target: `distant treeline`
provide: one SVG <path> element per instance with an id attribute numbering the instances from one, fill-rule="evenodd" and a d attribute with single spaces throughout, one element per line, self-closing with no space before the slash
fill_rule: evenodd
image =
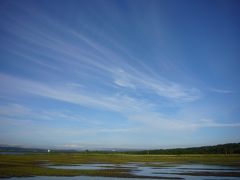
<path id="1" fill-rule="evenodd" d="M 212 146 L 204 146 L 200 147 L 182 148 L 166 149 L 146 150 L 128 150 L 124 149 L 120 150 L 121 149 L 110 150 L 112 149 L 106 150 L 97 150 L 99 151 L 93 150 L 80 150 L 82 151 L 74 150 L 52 150 L 49 152 L 54 153 L 72 153 L 93 154 L 132 154 L 145 155 L 149 154 L 154 155 L 169 155 L 190 154 L 240 154 L 240 143 L 231 143 L 227 144 L 224 144 Z M 0 146 L 0 153 L 3 152 L 14 152 L 35 153 L 45 153 L 49 151 L 46 149 L 26 148 L 18 147 Z"/>
<path id="2" fill-rule="evenodd" d="M 133 154 L 168 154 L 166 155 L 175 154 L 240 154 L 240 143 L 231 143 L 227 144 L 224 144 L 212 146 L 193 147 L 189 148 L 182 148 L 166 149 L 150 150 L 136 151 L 132 152 L 128 152 L 128 153 Z"/>

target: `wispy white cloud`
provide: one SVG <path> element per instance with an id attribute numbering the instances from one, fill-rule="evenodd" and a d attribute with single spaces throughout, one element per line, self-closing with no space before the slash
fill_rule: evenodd
<path id="1" fill-rule="evenodd" d="M 210 91 L 223 94 L 230 94 L 234 93 L 234 91 L 225 89 L 222 89 L 210 88 Z"/>
<path id="2" fill-rule="evenodd" d="M 13 115 L 17 114 L 24 115 L 29 114 L 31 111 L 32 110 L 28 108 L 19 104 L 9 104 L 5 105 L 1 105 L 0 108 L 0 115 Z"/>
<path id="3" fill-rule="evenodd" d="M 14 77 L 3 75 L 1 73 L 0 78 L 1 83 L 4 84 L 8 81 L 7 86 L 11 86 L 9 88 L 23 91 L 29 93 L 58 100 L 90 107 L 118 111 L 123 111 L 121 110 L 127 111 L 130 109 L 137 111 L 141 110 L 142 105 L 146 107 L 149 105 L 143 101 L 132 98 L 125 95 L 103 94 L 99 94 L 91 92 L 79 92 L 78 88 L 78 92 L 61 87 L 63 86 L 49 85 L 45 85 L 45 84 Z"/>
<path id="4" fill-rule="evenodd" d="M 112 86 L 117 85 L 121 87 L 133 89 L 137 91 L 143 89 L 159 96 L 164 97 L 169 100 L 178 101 L 195 101 L 201 97 L 201 91 L 197 88 L 185 86 L 183 84 L 171 81 L 159 75 L 146 65 L 142 63 L 142 60 L 135 57 L 129 51 L 125 54 L 116 51 L 80 32 L 57 23 L 54 20 L 41 14 L 36 18 L 44 24 L 50 25 L 50 30 L 41 29 L 41 31 L 28 23 L 24 21 L 18 22 L 16 17 L 10 17 L 17 23 L 8 23 L 9 31 L 11 33 L 27 42 L 42 49 L 48 49 L 47 53 L 43 53 L 44 59 L 40 61 L 34 57 L 31 57 L 28 52 L 30 51 L 38 54 L 35 49 L 29 45 L 20 44 L 17 48 L 10 50 L 14 53 L 20 55 L 24 58 L 32 61 L 49 68 L 55 67 L 48 61 L 44 62 L 45 58 L 52 60 L 57 70 L 61 69 L 66 66 L 71 68 L 71 74 L 75 74 L 75 78 L 82 76 L 90 76 L 89 70 L 96 77 L 103 77 L 104 80 L 99 81 L 104 85 L 107 80 Z M 124 49 L 121 44 L 116 41 L 112 40 L 117 47 Z M 65 34 L 68 38 L 62 38 L 61 34 Z M 51 33 L 57 29 L 58 29 L 59 33 Z M 130 61 L 134 62 L 134 65 L 129 64 Z M 143 67 L 143 70 L 139 70 L 139 67 Z"/>
<path id="5" fill-rule="evenodd" d="M 164 78 L 154 79 L 152 78 L 148 75 L 144 73 L 139 73 L 136 75 L 130 74 L 127 72 L 123 70 L 119 71 L 115 74 L 118 81 L 115 82 L 122 82 L 121 86 L 129 87 L 133 87 L 146 90 L 156 94 L 162 97 L 166 97 L 166 98 L 171 100 L 188 101 L 193 101 L 199 99 L 201 96 L 201 92 L 199 89 L 193 88 L 187 88 L 183 86 L 173 82 L 163 79 Z"/>
<path id="6" fill-rule="evenodd" d="M 134 115 L 129 117 L 130 119 L 140 121 L 149 126 L 152 130 L 157 129 L 159 129 L 169 131 L 191 131 L 196 130 L 202 128 L 218 128 L 223 127 L 221 128 L 232 127 L 238 128 L 240 127 L 240 123 L 229 123 L 219 122 L 212 119 L 194 119 L 196 120 L 190 119 L 176 119 L 165 117 L 161 114 L 154 112 L 151 113 L 147 112 L 148 113 L 136 114 Z"/>
<path id="7" fill-rule="evenodd" d="M 61 87 L 49 85 L 44 84 L 23 79 L 13 77 L 6 75 L 1 74 L 0 79 L 8 82 L 13 84 L 11 88 L 15 88 L 26 93 L 30 93 L 39 96 L 41 96 L 57 100 L 97 109 L 102 109 L 110 111 L 114 111 L 122 114 L 132 121 L 136 121 L 147 125 L 152 128 L 152 127 L 160 129 L 175 130 L 192 130 L 205 127 L 239 127 L 240 124 L 236 123 L 220 123 L 210 120 L 204 120 L 198 119 L 194 120 L 184 119 L 176 119 L 170 118 L 154 110 L 155 105 L 146 101 L 142 101 L 136 98 L 125 96 L 127 95 L 112 95 L 98 94 L 90 92 L 83 92 L 75 91 L 72 89 L 64 89 Z M 59 112 L 51 112 L 47 111 L 42 113 L 42 119 L 53 119 L 60 118 L 72 120 L 76 120 L 81 117 L 70 116 L 67 114 Z M 27 108 L 25 108 L 19 105 L 14 105 L 13 111 L 16 112 L 20 110 L 20 113 L 25 112 L 29 113 L 30 111 L 26 111 Z M 10 108 L 2 108 L 0 112 L 10 113 L 6 110 Z M 113 130 L 100 129 L 98 131 L 110 132 Z M 118 132 L 122 131 L 122 129 L 117 129 Z M 116 129 L 112 131 L 116 132 Z"/>
<path id="8" fill-rule="evenodd" d="M 4 121 L 5 123 L 8 118 L 10 123 L 15 119 L 19 122 L 22 123 L 25 121 L 29 123 L 29 122 L 40 121 L 54 121 L 59 122 L 57 121 L 63 120 L 66 122 L 70 121 L 81 122 L 87 122 L 87 119 L 81 115 L 77 113 L 72 113 L 71 111 L 63 110 L 50 110 L 42 109 L 44 110 L 38 109 L 32 109 L 29 107 L 23 105 L 17 104 L 8 104 L 4 105 L 0 105 L 0 118 L 5 119 Z M 89 124 L 94 122 L 90 121 L 92 122 L 88 122 Z M 18 120 L 21 119 L 21 121 Z"/>

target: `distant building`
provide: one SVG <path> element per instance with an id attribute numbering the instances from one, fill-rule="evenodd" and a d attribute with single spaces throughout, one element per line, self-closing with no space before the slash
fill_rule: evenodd
<path id="1" fill-rule="evenodd" d="M 50 153 L 52 151 L 48 149 L 47 152 Z"/>

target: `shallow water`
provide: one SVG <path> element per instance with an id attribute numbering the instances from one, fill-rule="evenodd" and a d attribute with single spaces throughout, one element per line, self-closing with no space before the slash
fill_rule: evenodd
<path id="1" fill-rule="evenodd" d="M 73 169 L 88 170 L 94 170 L 107 169 L 111 169 L 116 165 L 110 164 L 75 164 L 73 165 L 63 165 L 49 166 L 47 166 L 51 168 L 62 169 Z"/>
<path id="2" fill-rule="evenodd" d="M 204 176 L 200 176 L 184 175 L 180 174 L 183 173 L 193 173 L 198 172 L 196 173 L 213 172 L 240 172 L 240 169 L 226 166 L 207 165 L 197 164 L 177 164 L 179 165 L 157 167 L 145 166 L 139 166 L 137 170 L 132 173 L 136 175 L 152 176 L 171 177 L 175 177 L 175 178 L 179 177 L 185 179 L 193 180 L 208 179 L 239 179 L 239 177 L 224 177 Z"/>
<path id="3" fill-rule="evenodd" d="M 239 177 L 226 177 L 204 176 L 184 175 L 180 173 L 195 173 L 216 172 L 226 172 L 230 173 L 235 172 L 240 172 L 240 169 L 235 167 L 225 166 L 215 165 L 193 164 L 158 164 L 154 163 L 152 164 L 134 163 L 130 163 L 128 164 L 84 164 L 64 166 L 49 166 L 50 168 L 71 169 L 90 169 L 95 170 L 104 169 L 125 168 L 130 169 L 132 174 L 140 176 L 159 177 L 163 177 L 180 178 L 192 180 L 209 179 L 227 179 L 231 180 L 240 179 Z"/>
<path id="4" fill-rule="evenodd" d="M 106 169 L 125 168 L 130 169 L 133 175 L 142 176 L 150 176 L 145 180 L 151 179 L 151 177 L 164 177 L 179 178 L 189 180 L 235 180 L 240 179 L 240 177 L 233 177 L 235 176 L 230 177 L 208 176 L 204 176 L 184 175 L 180 173 L 194 173 L 217 172 L 227 172 L 229 173 L 240 172 L 240 168 L 228 166 L 213 165 L 193 164 L 162 164 L 150 163 L 146 164 L 142 163 L 129 163 L 127 164 L 76 164 L 72 165 L 54 166 L 48 166 L 49 168 L 68 169 L 81 169 L 85 170 L 88 169 L 95 170 Z M 121 180 L 133 180 L 137 178 L 128 178 L 106 177 L 91 177 L 87 176 L 65 177 L 59 177 L 37 176 L 39 177 L 17 178 L 9 178 L 12 180 L 51 180 Z"/>
<path id="5" fill-rule="evenodd" d="M 55 165 L 48 166 L 49 168 L 64 169 L 71 169 L 88 170 L 95 170 L 108 169 L 125 168 L 130 169 L 134 169 L 138 167 L 140 165 L 138 164 L 129 164 L 131 163 L 127 164 L 101 164 L 97 163 L 99 164 L 82 164 L 66 165 L 59 165 L 53 166 Z"/>

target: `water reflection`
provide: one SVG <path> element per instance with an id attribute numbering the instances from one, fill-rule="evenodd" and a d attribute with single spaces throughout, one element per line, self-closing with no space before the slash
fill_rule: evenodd
<path id="1" fill-rule="evenodd" d="M 227 179 L 232 180 L 239 179 L 239 177 L 235 177 L 234 173 L 240 173 L 240 169 L 236 167 L 225 166 L 215 165 L 191 164 L 162 164 L 150 163 L 146 164 L 142 163 L 130 163 L 128 164 L 83 164 L 63 166 L 49 166 L 50 168 L 71 169 L 88 169 L 95 170 L 106 169 L 125 168 L 130 169 L 132 174 L 139 176 L 160 177 L 166 177 L 188 179 L 198 180 L 203 179 L 207 179 L 211 180 L 216 179 Z M 221 177 L 217 175 L 219 173 L 227 173 L 226 177 Z M 208 174 L 207 176 L 205 175 Z"/>

